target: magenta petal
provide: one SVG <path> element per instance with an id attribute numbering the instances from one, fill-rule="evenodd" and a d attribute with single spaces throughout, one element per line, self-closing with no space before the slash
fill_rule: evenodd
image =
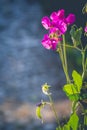
<path id="1" fill-rule="evenodd" d="M 50 28 L 49 33 L 55 33 L 59 30 L 58 29 L 57 27 L 52 27 L 54 28 Z"/>
<path id="2" fill-rule="evenodd" d="M 58 21 L 57 25 L 59 29 L 61 34 L 65 34 L 65 33 L 67 30 L 67 24 L 61 20 L 59 21 Z"/>
<path id="3" fill-rule="evenodd" d="M 48 30 L 50 28 L 51 24 L 50 19 L 46 16 L 42 18 L 41 22 L 44 28 Z"/>
<path id="4" fill-rule="evenodd" d="M 43 40 L 42 41 L 42 45 L 47 49 L 51 49 L 51 45 L 52 47 L 51 42 L 51 41 L 48 35 L 49 34 L 45 34 Z"/>
<path id="5" fill-rule="evenodd" d="M 50 15 L 50 19 L 54 21 L 57 21 L 58 20 L 58 16 L 56 12 L 54 12 Z"/>
<path id="6" fill-rule="evenodd" d="M 67 18 L 66 19 L 66 23 L 69 24 L 73 24 L 75 22 L 76 18 L 74 14 L 69 14 Z"/>
<path id="7" fill-rule="evenodd" d="M 58 40 L 52 39 L 51 38 L 51 42 L 52 46 L 51 49 L 54 50 L 56 50 L 58 42 L 56 41 Z"/>
<path id="8" fill-rule="evenodd" d="M 65 17 L 65 11 L 66 10 L 62 9 L 58 11 L 57 14 L 59 19 L 64 19 Z"/>

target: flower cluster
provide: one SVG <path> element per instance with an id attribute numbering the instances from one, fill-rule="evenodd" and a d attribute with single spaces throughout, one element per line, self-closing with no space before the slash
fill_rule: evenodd
<path id="1" fill-rule="evenodd" d="M 45 34 L 43 40 L 42 39 L 42 44 L 46 49 L 50 49 L 55 50 L 57 48 L 57 44 L 62 40 L 62 37 L 61 36 L 66 33 L 67 29 L 67 28 L 69 25 L 74 23 L 75 21 L 75 15 L 73 14 L 69 14 L 66 18 L 65 15 L 65 10 L 63 9 L 59 10 L 57 12 L 53 12 L 50 16 L 50 18 L 46 16 L 42 18 L 42 21 L 41 22 L 43 26 L 47 31 L 48 29 L 48 34 Z"/>

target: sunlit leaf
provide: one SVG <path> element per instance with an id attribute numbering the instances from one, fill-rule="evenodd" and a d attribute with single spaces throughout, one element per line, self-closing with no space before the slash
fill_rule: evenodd
<path id="1" fill-rule="evenodd" d="M 68 120 L 68 124 L 72 129 L 73 130 L 77 130 L 78 126 L 79 119 L 76 113 L 73 113 L 70 117 L 69 122 Z"/>
<path id="2" fill-rule="evenodd" d="M 75 85 L 73 84 L 66 84 L 63 89 L 66 94 L 70 100 L 75 101 L 79 100 L 79 94 L 77 90 Z"/>
<path id="3" fill-rule="evenodd" d="M 70 130 L 70 126 L 67 124 L 65 124 L 63 128 L 63 130 Z"/>
<path id="4" fill-rule="evenodd" d="M 68 84 L 64 85 L 64 86 L 63 90 L 67 93 L 65 94 L 72 95 L 78 93 L 77 89 L 76 91 L 76 86 L 73 84 Z"/>
<path id="5" fill-rule="evenodd" d="M 72 75 L 74 83 L 77 87 L 77 90 L 79 93 L 82 86 L 82 78 L 80 74 L 74 70 L 72 73 Z"/>

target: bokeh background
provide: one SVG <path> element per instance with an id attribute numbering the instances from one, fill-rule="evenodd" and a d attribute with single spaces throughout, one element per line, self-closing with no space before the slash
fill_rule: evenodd
<path id="1" fill-rule="evenodd" d="M 66 15 L 69 13 L 76 13 L 76 23 L 78 27 L 85 26 L 86 16 L 82 14 L 82 9 L 87 0 L 84 0 L 46 0 L 0 0 L 0 130 L 54 130 L 56 126 L 55 119 L 52 113 L 50 108 L 48 107 L 43 111 L 44 119 L 44 125 L 37 119 L 35 114 L 36 104 L 42 100 L 48 100 L 48 98 L 42 93 L 41 89 L 41 85 L 47 83 L 51 85 L 52 94 L 55 101 L 55 107 L 57 110 L 59 118 L 66 116 L 69 117 L 71 103 L 69 103 L 65 95 L 62 90 L 63 85 L 65 82 L 65 78 L 59 57 L 55 52 L 44 49 L 41 44 L 41 40 L 43 37 L 44 33 L 46 33 L 45 29 L 41 25 L 41 18 L 45 15 L 49 15 L 54 11 L 64 8 L 66 11 Z M 72 68 L 76 67 L 75 66 L 75 57 L 70 57 L 71 61 L 71 66 L 73 62 Z M 78 59 L 78 65 L 80 62 Z M 77 54 L 77 59 L 79 57 Z"/>

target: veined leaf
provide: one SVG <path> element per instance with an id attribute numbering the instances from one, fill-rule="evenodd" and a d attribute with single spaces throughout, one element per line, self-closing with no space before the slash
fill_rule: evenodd
<path id="1" fill-rule="evenodd" d="M 79 96 L 80 97 L 75 85 L 73 84 L 66 84 L 63 89 L 66 94 L 71 101 L 78 101 L 79 100 Z"/>
<path id="2" fill-rule="evenodd" d="M 80 95 L 77 93 L 78 94 L 67 95 L 70 100 L 73 101 L 78 101 L 80 99 Z"/>
<path id="3" fill-rule="evenodd" d="M 74 70 L 72 73 L 73 80 L 75 85 L 76 85 L 78 91 L 79 93 L 82 86 L 82 78 L 80 74 Z"/>
<path id="4" fill-rule="evenodd" d="M 73 113 L 70 117 L 69 122 L 68 120 L 68 124 L 72 129 L 73 130 L 77 130 L 78 126 L 79 119 L 76 113 Z"/>
<path id="5" fill-rule="evenodd" d="M 65 124 L 63 128 L 65 128 L 62 130 L 70 130 L 70 126 L 67 124 Z"/>
<path id="6" fill-rule="evenodd" d="M 67 95 L 71 95 L 76 94 L 79 92 L 76 90 L 76 86 L 73 84 L 68 84 L 64 85 L 64 88 L 63 89 Z"/>
<path id="7" fill-rule="evenodd" d="M 75 24 L 74 27 L 73 25 L 70 32 L 71 36 L 74 46 L 77 46 L 81 44 L 81 40 L 82 32 L 82 28 L 80 27 L 81 28 L 76 28 Z"/>

